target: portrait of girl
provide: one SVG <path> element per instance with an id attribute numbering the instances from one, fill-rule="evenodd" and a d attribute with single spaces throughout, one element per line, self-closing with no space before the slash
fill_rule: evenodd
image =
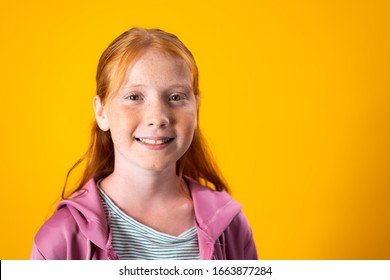
<path id="1" fill-rule="evenodd" d="M 86 259 L 96 260 L 135 259 L 228 260 L 258 259 L 251 229 L 240 205 L 229 194 L 228 186 L 211 155 L 199 127 L 199 115 L 200 93 L 198 82 L 198 69 L 193 56 L 184 44 L 174 35 L 158 29 L 146 29 L 136 27 L 122 34 L 109 45 L 99 60 L 96 77 L 96 95 L 93 99 L 95 118 L 91 133 L 90 143 L 86 153 L 70 171 L 84 161 L 85 168 L 75 191 L 69 195 L 63 194 L 63 198 L 56 208 L 55 212 L 43 225 L 35 236 L 30 259 Z"/>

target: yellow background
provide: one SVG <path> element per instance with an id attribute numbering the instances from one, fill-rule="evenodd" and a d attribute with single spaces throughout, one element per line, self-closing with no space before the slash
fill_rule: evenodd
<path id="1" fill-rule="evenodd" d="M 60 195 L 66 172 L 85 150 L 93 114 L 91 100 L 94 93 L 94 74 L 100 54 L 115 37 L 133 26 L 158 27 L 178 35 L 194 54 L 200 69 L 200 84 L 202 92 L 201 125 L 238 201 L 242 203 L 253 229 L 260 259 L 390 259 L 390 99 L 389 94 L 390 52 L 390 1 L 380 1 L 302 1 L 279 0 L 201 1 L 82 1 L 78 0 L 56 1 L 9 1 L 0 4 L 1 56 L 0 83 L 1 100 L 0 119 L 1 136 L 0 141 L 1 210 L 0 259 L 27 259 L 29 255 L 34 235 L 52 209 L 52 204 Z"/>

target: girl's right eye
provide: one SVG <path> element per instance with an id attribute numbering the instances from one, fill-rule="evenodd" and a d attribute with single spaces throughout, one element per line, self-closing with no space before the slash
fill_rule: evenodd
<path id="1" fill-rule="evenodd" d="M 134 94 L 127 96 L 126 99 L 133 101 L 135 101 L 140 100 L 140 96 L 136 94 Z"/>

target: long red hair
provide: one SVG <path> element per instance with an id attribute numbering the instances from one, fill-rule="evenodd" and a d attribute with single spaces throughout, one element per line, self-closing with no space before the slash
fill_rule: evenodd
<path id="1" fill-rule="evenodd" d="M 103 104 L 116 92 L 122 84 L 127 70 L 145 51 L 151 48 L 155 48 L 166 52 L 185 61 L 191 70 L 194 94 L 199 101 L 198 69 L 192 54 L 180 40 L 174 35 L 158 29 L 147 29 L 136 27 L 125 32 L 113 41 L 103 53 L 99 60 L 96 77 L 97 89 L 97 94 L 100 98 Z M 114 171 L 114 148 L 111 136 L 110 131 L 102 131 L 94 120 L 91 132 L 90 142 L 86 152 L 73 166 L 68 172 L 62 194 L 62 198 L 67 198 L 66 192 L 68 179 L 73 170 L 79 165 L 84 162 L 85 168 L 78 182 L 73 189 L 71 193 L 79 189 L 83 186 L 92 178 L 98 180 L 107 176 Z M 210 152 L 199 127 L 197 127 L 194 133 L 193 140 L 189 148 L 183 156 L 178 160 L 176 170 L 178 176 L 188 176 L 202 184 L 213 188 L 218 191 L 228 191 L 228 186 Z"/>

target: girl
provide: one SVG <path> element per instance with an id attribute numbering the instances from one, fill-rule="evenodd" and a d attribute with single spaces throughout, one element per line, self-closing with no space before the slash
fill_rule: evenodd
<path id="1" fill-rule="evenodd" d="M 43 225 L 35 237 L 30 259 L 258 259 L 250 228 L 241 210 L 241 206 L 228 195 L 227 185 L 219 172 L 207 149 L 198 125 L 199 100 L 198 69 L 191 53 L 176 36 L 157 29 L 134 28 L 124 33 L 111 43 L 101 56 L 97 71 L 97 94 L 93 100 L 96 121 L 93 126 L 91 140 L 85 156 L 78 161 L 68 174 L 82 161 L 86 160 L 86 166 L 78 187 L 70 197 L 63 197 L 52 217 Z"/>

